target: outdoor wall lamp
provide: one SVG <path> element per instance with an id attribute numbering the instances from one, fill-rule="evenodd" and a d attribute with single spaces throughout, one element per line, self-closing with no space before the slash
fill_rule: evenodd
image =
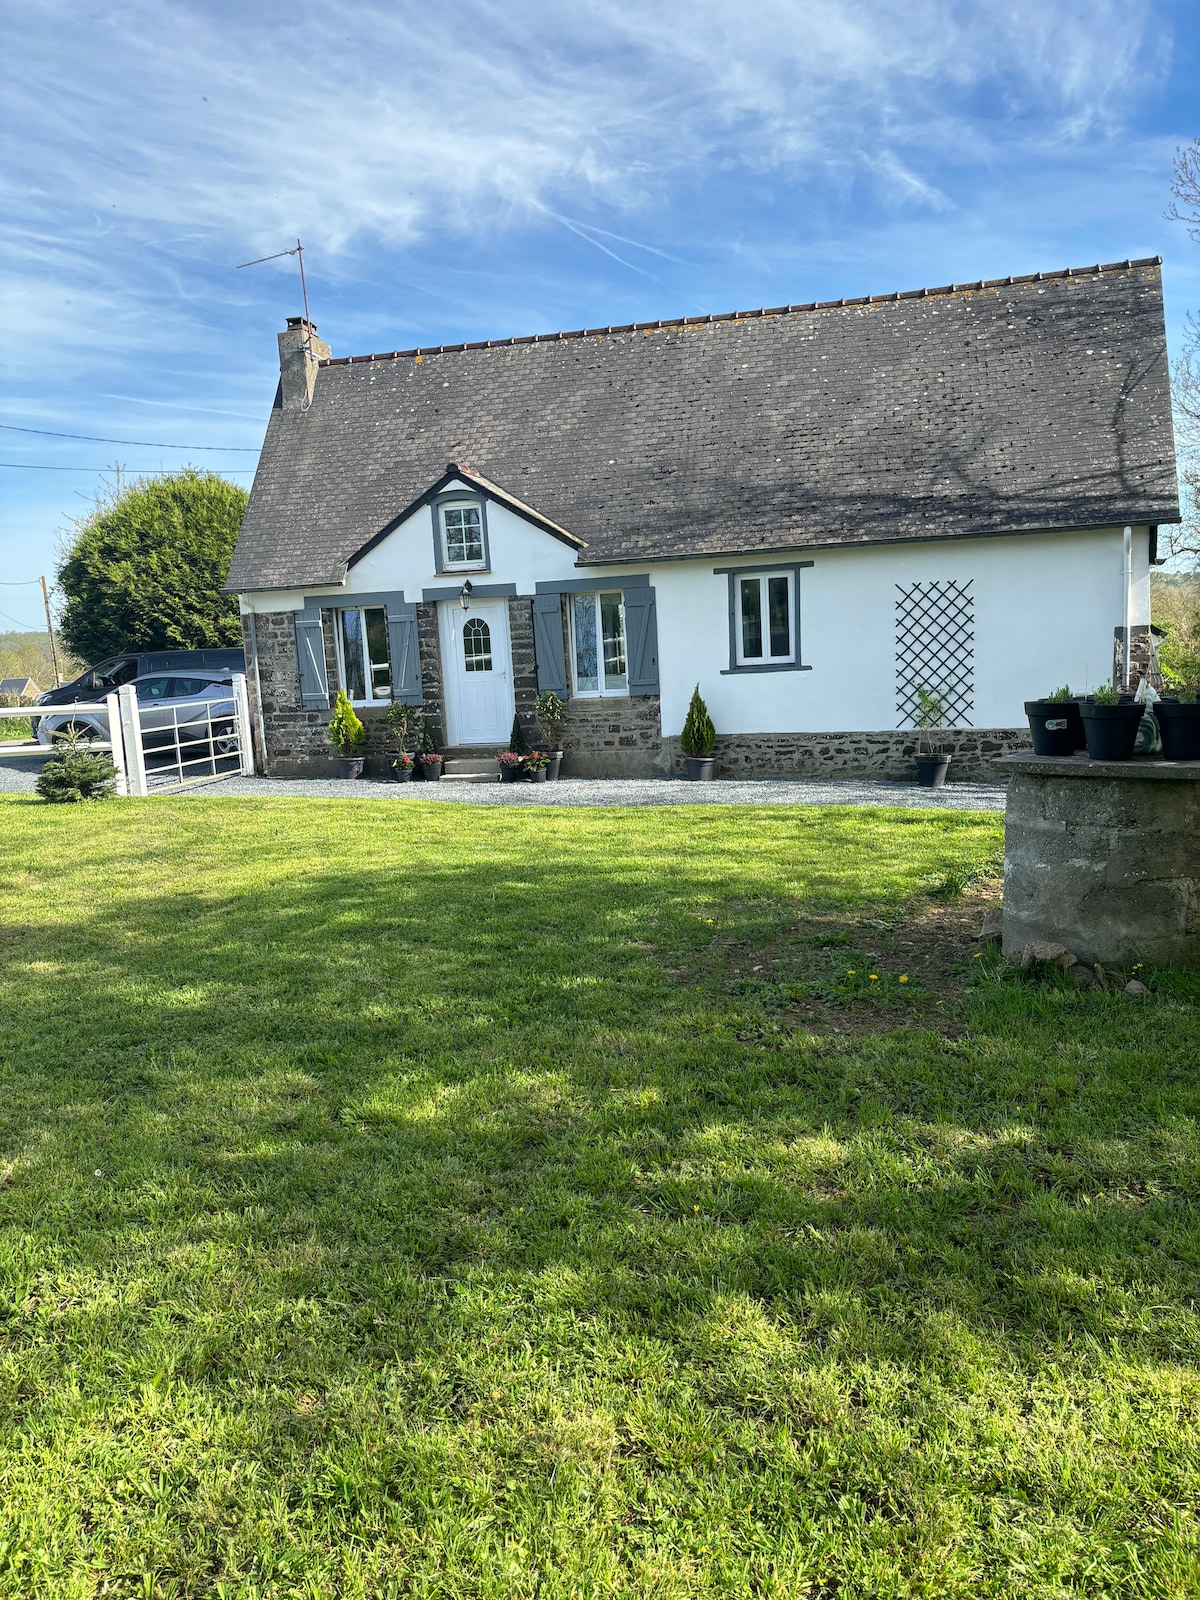
<path id="1" fill-rule="evenodd" d="M 464 612 L 469 609 L 473 586 L 471 580 L 467 579 L 464 583 L 460 592 L 460 604 Z"/>

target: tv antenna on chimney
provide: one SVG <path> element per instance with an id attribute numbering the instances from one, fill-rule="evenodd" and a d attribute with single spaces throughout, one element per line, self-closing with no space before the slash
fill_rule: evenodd
<path id="1" fill-rule="evenodd" d="M 307 297 L 303 258 L 303 248 L 299 236 L 295 247 L 244 263 L 239 264 L 234 270 L 240 270 L 245 267 L 293 255 L 298 258 L 304 310 L 306 348 L 311 352 L 311 340 L 312 328 Z"/>

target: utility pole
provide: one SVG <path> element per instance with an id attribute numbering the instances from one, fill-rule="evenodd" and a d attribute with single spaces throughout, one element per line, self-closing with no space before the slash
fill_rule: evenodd
<path id="1" fill-rule="evenodd" d="M 43 574 L 40 579 L 44 602 L 46 619 L 50 640 L 51 651 L 56 688 L 61 687 L 61 677 L 59 667 L 46 580 Z"/>

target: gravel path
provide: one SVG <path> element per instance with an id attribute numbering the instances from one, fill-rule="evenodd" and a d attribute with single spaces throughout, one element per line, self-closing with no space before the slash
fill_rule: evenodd
<path id="1" fill-rule="evenodd" d="M 386 780 L 282 779 L 230 777 L 189 789 L 187 795 L 205 798 L 278 797 L 394 800 L 399 803 L 430 801 L 484 805 L 543 805 L 566 806 L 712 804 L 855 805 L 1004 811 L 1006 790 L 999 784 L 957 782 L 939 790 L 922 789 L 914 784 L 857 780 L 717 780 L 703 785 L 679 779 L 567 779 L 555 784 L 438 782 L 398 784 Z M 0 792 L 31 792 L 41 763 L 39 755 L 0 751 Z"/>

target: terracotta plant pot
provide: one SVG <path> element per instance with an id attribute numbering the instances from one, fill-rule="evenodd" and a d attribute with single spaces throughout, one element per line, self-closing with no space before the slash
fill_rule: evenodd
<path id="1" fill-rule="evenodd" d="M 1142 706 L 1132 702 L 1115 705 L 1085 704 L 1081 710 L 1087 737 L 1088 756 L 1094 760 L 1126 760 L 1132 757 L 1143 710 Z"/>
<path id="2" fill-rule="evenodd" d="M 951 757 L 947 755 L 925 754 L 918 754 L 916 758 L 917 782 L 920 787 L 939 788 L 944 786 Z"/>
<path id="3" fill-rule="evenodd" d="M 1177 701 L 1160 700 L 1153 708 L 1161 730 L 1163 760 L 1200 760 L 1200 704 L 1184 704 Z"/>
<path id="4" fill-rule="evenodd" d="M 711 756 L 699 757 L 685 756 L 684 760 L 687 779 L 694 781 L 713 781 L 715 768 L 715 758 Z"/>
<path id="5" fill-rule="evenodd" d="M 361 779 L 365 764 L 365 757 L 359 756 L 350 758 L 339 757 L 337 762 L 339 778 L 350 780 Z"/>
<path id="6" fill-rule="evenodd" d="M 1070 756 L 1085 743 L 1085 739 L 1078 703 L 1074 701 L 1059 702 L 1039 699 L 1023 703 L 1028 720 L 1034 752 L 1037 756 L 1051 757 Z"/>

